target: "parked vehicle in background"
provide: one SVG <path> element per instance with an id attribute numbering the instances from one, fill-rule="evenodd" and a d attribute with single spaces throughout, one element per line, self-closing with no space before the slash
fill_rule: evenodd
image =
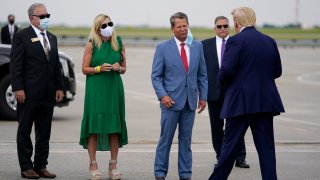
<path id="1" fill-rule="evenodd" d="M 0 44 L 0 113 L 4 118 L 11 119 L 16 119 L 16 110 L 17 104 L 14 93 L 12 92 L 10 76 L 10 57 L 11 45 Z M 59 52 L 59 56 L 60 62 L 62 66 L 62 70 L 64 75 L 65 93 L 65 96 L 62 102 L 55 104 L 59 107 L 68 106 L 69 102 L 73 100 L 76 93 L 76 83 L 74 69 L 74 65 L 71 57 L 66 54 L 62 52 Z"/>

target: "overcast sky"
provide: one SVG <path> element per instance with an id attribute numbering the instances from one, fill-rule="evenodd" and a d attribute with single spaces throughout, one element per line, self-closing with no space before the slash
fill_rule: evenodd
<path id="1" fill-rule="evenodd" d="M 70 26 L 91 26 L 93 20 L 95 16 L 101 13 L 107 14 L 111 17 L 113 22 L 117 25 L 136 26 L 144 25 L 162 27 L 169 27 L 169 17 L 176 12 L 181 11 L 186 13 L 189 18 L 189 23 L 191 27 L 199 26 L 206 27 L 212 27 L 214 18 L 219 15 L 224 15 L 231 19 L 230 11 L 236 7 L 247 6 L 255 10 L 257 18 L 257 24 L 260 25 L 267 23 L 277 25 L 285 25 L 291 23 L 295 23 L 297 19 L 304 26 L 320 25 L 320 0 L 219 0 L 129 0 L 40 0 L 36 1 L 32 0 L 0 0 L 0 22 L 5 22 L 9 13 L 15 14 L 17 22 L 28 22 L 27 10 L 32 3 L 36 2 L 40 2 L 45 4 L 50 15 L 51 13 L 50 24 L 64 24 Z M 297 1 L 299 5 L 297 9 Z"/>

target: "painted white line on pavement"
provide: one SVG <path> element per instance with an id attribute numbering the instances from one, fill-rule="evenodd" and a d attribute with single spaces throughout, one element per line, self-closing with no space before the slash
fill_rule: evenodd
<path id="1" fill-rule="evenodd" d="M 312 77 L 319 76 L 320 78 L 320 72 L 314 72 L 310 73 L 298 76 L 297 79 L 299 81 L 305 84 L 313 85 L 318 86 L 320 86 L 320 81 L 316 81 L 311 79 Z"/>
<path id="2" fill-rule="evenodd" d="M 149 103 L 155 104 L 159 103 L 156 98 L 156 95 L 154 94 L 150 94 L 144 93 L 137 91 L 125 89 L 125 94 L 130 96 L 130 98 L 138 99 Z M 85 77 L 82 73 L 78 73 L 74 76 L 76 76 L 76 79 L 77 85 L 81 86 L 81 88 L 85 88 Z"/>
<path id="3" fill-rule="evenodd" d="M 136 96 L 145 98 L 154 99 L 152 100 L 157 101 L 157 98 L 155 94 L 151 94 L 143 93 L 137 91 L 125 89 L 125 92 Z"/>
<path id="4" fill-rule="evenodd" d="M 150 94 L 144 93 L 137 91 L 125 89 L 125 94 L 131 95 L 130 96 L 130 98 L 134 98 L 137 99 L 150 103 L 154 104 L 158 104 L 160 102 L 156 100 L 156 95 L 154 94 Z M 316 126 L 320 127 L 320 123 L 314 123 L 309 121 L 297 120 L 295 119 L 278 116 L 275 117 L 275 118 L 282 121 L 298 123 L 298 124 L 302 124 Z M 315 74 L 320 75 L 320 72 L 315 72 L 317 73 L 312 73 L 308 75 L 298 76 L 298 80 L 302 82 L 308 82 L 304 80 L 304 77 L 306 76 L 307 77 Z M 200 114 L 196 114 L 205 117 L 209 117 L 208 113 L 207 108 Z M 78 79 L 80 78 L 77 78 L 77 84 L 79 80 L 79 82 L 81 86 L 85 87 L 85 82 L 81 80 Z M 77 77 L 83 76 L 82 72 L 75 75 Z M 316 82 L 315 82 L 316 84 L 318 83 Z M 302 80 L 299 80 L 300 79 Z M 319 84 L 320 86 L 320 83 Z"/>
<path id="5" fill-rule="evenodd" d="M 320 123 L 316 123 L 308 121 L 297 120 L 290 118 L 283 117 L 279 116 L 280 117 L 276 116 L 276 119 L 283 121 L 289 122 L 293 122 L 295 123 L 309 125 L 316 126 L 320 126 Z"/>
<path id="6" fill-rule="evenodd" d="M 307 148 L 299 149 L 301 148 L 296 149 L 291 147 L 287 147 L 285 148 L 276 148 L 276 152 L 279 153 L 320 153 L 320 148 Z M 87 150 L 79 149 L 50 149 L 50 153 L 62 154 L 75 153 L 87 153 Z M 121 153 L 155 153 L 155 149 L 122 149 L 118 151 Z M 195 153 L 214 153 L 213 149 L 193 149 L 192 152 Z M 4 150 L 0 150 L 0 154 L 16 154 L 17 152 L 16 150 L 10 149 L 6 149 Z M 247 153 L 256 153 L 256 150 L 251 148 L 246 150 Z M 171 153 L 178 153 L 178 150 L 176 149 L 171 149 Z"/>

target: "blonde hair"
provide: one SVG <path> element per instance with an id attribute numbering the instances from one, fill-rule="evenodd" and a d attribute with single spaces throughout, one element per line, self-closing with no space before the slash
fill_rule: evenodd
<path id="1" fill-rule="evenodd" d="M 233 17 L 234 21 L 238 23 L 239 26 L 243 27 L 250 26 L 248 25 L 256 26 L 256 18 L 255 13 L 253 9 L 248 7 L 240 7 L 235 9 L 230 13 L 234 16 Z"/>
<path id="2" fill-rule="evenodd" d="M 108 16 L 104 14 L 100 14 L 96 16 L 93 22 L 93 23 L 89 37 L 89 41 L 90 41 L 99 48 L 101 47 L 102 41 L 102 37 L 100 33 L 99 33 L 101 26 L 102 22 L 107 18 L 111 20 L 112 19 Z M 117 37 L 116 32 L 114 27 L 113 30 L 111 38 L 111 45 L 113 49 L 113 50 L 118 51 L 119 49 L 119 45 L 117 39 Z"/>

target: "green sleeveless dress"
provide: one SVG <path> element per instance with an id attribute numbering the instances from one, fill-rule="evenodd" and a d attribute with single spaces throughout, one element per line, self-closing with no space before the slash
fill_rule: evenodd
<path id="1" fill-rule="evenodd" d="M 110 149 L 109 134 L 113 134 L 115 133 L 119 134 L 119 143 L 120 147 L 128 143 L 127 131 L 125 119 L 125 103 L 123 83 L 119 73 L 114 71 L 107 71 L 109 72 L 104 72 L 86 76 L 86 82 L 85 97 L 83 117 L 81 127 L 80 140 L 79 144 L 83 146 L 84 149 L 87 149 L 88 138 L 90 134 L 97 134 L 97 151 L 109 151 Z M 114 51 L 111 45 L 111 41 L 103 42 L 99 50 L 95 45 L 93 48 L 92 57 L 90 65 L 92 68 L 106 63 L 113 64 L 117 62 L 120 64 L 121 60 L 122 42 L 120 37 L 117 37 L 118 42 L 120 47 L 118 51 Z"/>

